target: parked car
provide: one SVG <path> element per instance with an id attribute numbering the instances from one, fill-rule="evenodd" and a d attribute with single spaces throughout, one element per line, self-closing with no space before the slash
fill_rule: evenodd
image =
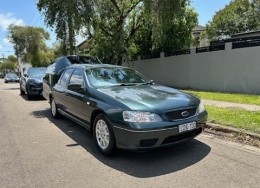
<path id="1" fill-rule="evenodd" d="M 144 76 L 132 69 L 119 66 L 107 65 L 103 64 L 97 65 L 84 64 L 86 65 L 73 65 L 66 68 L 57 83 L 54 87 L 48 98 L 51 105 L 51 112 L 53 117 L 56 118 L 61 114 L 90 130 L 93 136 L 96 146 L 101 153 L 105 155 L 111 155 L 118 149 L 142 150 L 149 149 L 171 145 L 175 143 L 191 139 L 198 135 L 202 132 L 202 127 L 205 123 L 207 118 L 207 113 L 199 99 L 175 89 L 156 84 L 149 80 Z"/>
<path id="2" fill-rule="evenodd" d="M 36 68 L 30 67 L 24 74 L 21 78 L 20 85 L 20 94 L 23 95 L 27 94 L 27 99 L 30 100 L 32 96 L 39 95 L 43 94 L 42 93 L 43 88 L 42 87 L 43 77 L 46 71 L 46 67 L 38 67 Z"/>
<path id="3" fill-rule="evenodd" d="M 49 65 L 44 76 L 43 81 L 43 91 L 42 93 L 45 99 L 46 97 L 46 100 L 49 96 L 50 91 L 51 93 L 52 88 L 57 82 L 65 68 L 73 64 L 102 64 L 100 60 L 96 57 L 92 56 L 84 56 L 72 55 L 70 56 L 63 56 L 59 58 L 56 59 L 53 64 Z"/>
<path id="4" fill-rule="evenodd" d="M 4 76 L 4 73 L 0 72 L 0 78 L 4 78 L 5 74 Z"/>
<path id="5" fill-rule="evenodd" d="M 19 81 L 19 77 L 14 73 L 7 73 L 4 78 L 4 82 L 6 83 L 10 82 L 14 82 L 18 83 Z"/>

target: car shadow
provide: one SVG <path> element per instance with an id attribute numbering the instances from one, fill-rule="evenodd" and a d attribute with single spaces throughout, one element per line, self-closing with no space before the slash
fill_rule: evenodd
<path id="1" fill-rule="evenodd" d="M 14 87 L 10 88 L 2 88 L 2 90 L 19 90 L 21 88 L 17 87 Z"/>
<path id="2" fill-rule="evenodd" d="M 44 109 L 46 110 L 33 111 L 32 115 L 37 118 L 48 118 L 52 122 L 64 133 L 68 136 L 75 141 L 75 144 L 67 145 L 67 147 L 72 147 L 80 145 L 82 147 L 88 152 L 90 153 L 97 159 L 104 164 L 112 168 L 120 171 L 131 176 L 141 178 L 146 178 L 159 176 L 175 172 L 184 169 L 197 163 L 206 157 L 210 153 L 211 149 L 209 146 L 195 139 L 187 142 L 177 144 L 173 146 L 144 152 L 137 152 L 125 151 L 121 150 L 114 156 L 110 157 L 106 157 L 99 153 L 95 146 L 93 139 L 89 131 L 77 124 L 64 117 L 57 119 L 52 119 L 51 113 L 49 109 Z"/>
<path id="3" fill-rule="evenodd" d="M 31 96 L 30 100 L 29 101 L 40 101 L 47 100 L 41 95 L 37 96 L 39 95 L 34 95 L 36 96 Z M 27 97 L 26 93 L 25 95 L 21 95 L 20 93 L 20 95 L 24 100 L 28 101 Z"/>

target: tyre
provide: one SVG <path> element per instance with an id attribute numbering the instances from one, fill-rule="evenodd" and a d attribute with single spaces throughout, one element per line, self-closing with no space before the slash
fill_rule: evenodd
<path id="1" fill-rule="evenodd" d="M 53 118 L 57 119 L 61 116 L 60 115 L 58 111 L 57 106 L 54 99 L 52 97 L 51 100 L 51 110 L 52 116 Z"/>
<path id="2" fill-rule="evenodd" d="M 27 91 L 27 100 L 31 100 L 32 96 L 30 94 L 28 90 Z"/>
<path id="3" fill-rule="evenodd" d="M 25 95 L 25 93 L 22 89 L 20 85 L 20 95 Z"/>
<path id="4" fill-rule="evenodd" d="M 108 122 L 103 114 L 100 114 L 95 118 L 93 126 L 93 133 L 94 141 L 99 151 L 104 155 L 105 155 L 109 156 L 114 154 L 116 150 L 115 138 L 111 126 Z"/>

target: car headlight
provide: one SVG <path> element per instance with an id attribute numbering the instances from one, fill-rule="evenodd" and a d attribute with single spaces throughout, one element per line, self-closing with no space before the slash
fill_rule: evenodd
<path id="1" fill-rule="evenodd" d="M 152 113 L 148 112 L 129 111 L 123 111 L 123 117 L 124 121 L 129 122 L 136 122 L 140 123 L 145 122 L 158 122 L 163 121 L 161 117 L 157 114 Z"/>
<path id="2" fill-rule="evenodd" d="M 197 113 L 199 114 L 204 112 L 205 110 L 205 108 L 202 102 L 201 101 L 197 109 Z"/>

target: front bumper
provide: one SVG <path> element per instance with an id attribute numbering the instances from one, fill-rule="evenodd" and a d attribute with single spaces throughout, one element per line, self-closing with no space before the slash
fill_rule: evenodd
<path id="1" fill-rule="evenodd" d="M 187 121 L 181 121 L 171 127 L 167 128 L 148 130 L 131 130 L 116 126 L 113 126 L 114 134 L 116 139 L 117 147 L 122 149 L 137 150 L 144 150 L 167 146 L 192 139 L 198 135 L 202 132 L 202 128 L 205 124 L 207 119 L 207 112 L 203 112 L 205 113 L 199 115 L 196 119 L 193 118 Z M 196 120 L 196 128 L 192 130 L 180 133 L 179 132 L 179 125 L 185 123 L 192 122 Z"/>
<path id="2" fill-rule="evenodd" d="M 14 82 L 18 83 L 19 81 L 20 80 L 12 79 L 6 79 L 5 82 Z"/>
<path id="3" fill-rule="evenodd" d="M 29 84 L 28 87 L 28 91 L 30 95 L 42 95 L 42 93 L 43 89 L 42 84 Z"/>

